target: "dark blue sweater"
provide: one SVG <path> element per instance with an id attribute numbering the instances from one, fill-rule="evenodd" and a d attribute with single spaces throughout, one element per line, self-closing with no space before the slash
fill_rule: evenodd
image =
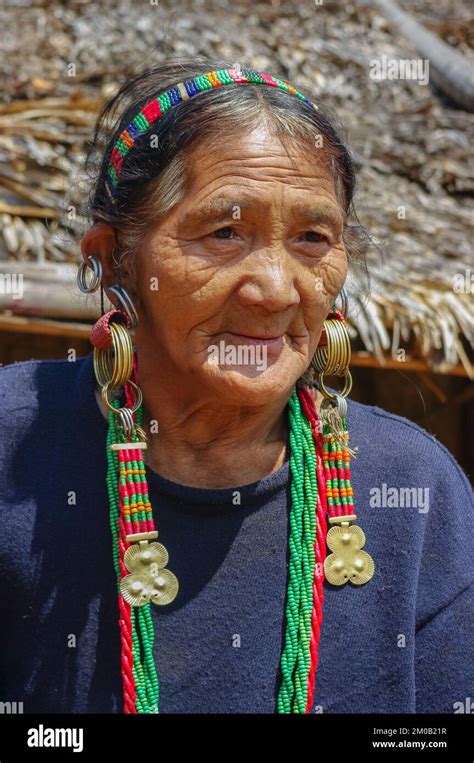
<path id="1" fill-rule="evenodd" d="M 0 523 L 0 701 L 23 702 L 23 712 L 122 712 L 118 607 L 106 487 L 106 423 L 95 401 L 92 353 L 75 361 L 37 361 L 17 363 L 0 369 Z M 474 695 L 473 492 L 465 474 L 443 445 L 412 422 L 374 407 L 349 401 L 348 422 L 352 445 L 360 450 L 351 463 L 356 512 L 377 568 L 367 585 L 334 587 L 325 582 L 314 712 L 443 712 L 464 712 Z M 160 683 L 160 712 L 231 713 L 275 713 L 278 688 L 288 561 L 287 548 L 289 492 L 287 464 L 259 482 L 239 487 L 240 504 L 235 502 L 235 489 L 199 489 L 178 485 L 146 469 L 157 528 L 170 556 L 168 566 L 180 580 L 180 592 L 172 605 L 151 608 L 155 624 L 155 657 Z M 411 502 L 402 488 L 411 489 Z"/>

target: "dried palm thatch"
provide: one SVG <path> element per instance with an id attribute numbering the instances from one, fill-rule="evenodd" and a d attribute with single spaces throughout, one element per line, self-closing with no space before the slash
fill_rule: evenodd
<path id="1" fill-rule="evenodd" d="M 24 12 L 23 0 L 13 0 L 0 11 L 1 28 L 15 30 L 0 41 L 0 71 L 5 83 L 0 110 L 0 257 L 3 271 L 27 262 L 31 268 L 79 262 L 79 239 L 88 223 L 80 213 L 88 185 L 82 169 L 85 150 L 101 100 L 111 94 L 132 66 L 138 68 L 175 55 L 217 55 L 247 65 L 272 70 L 292 83 L 310 87 L 335 109 L 344 124 L 359 170 L 358 217 L 382 247 L 369 250 L 370 291 L 363 286 L 358 268 L 354 264 L 348 282 L 351 332 L 381 364 L 414 336 L 417 340 L 416 353 L 438 372 L 460 364 L 473 376 L 472 351 L 474 344 L 472 229 L 474 170 L 469 146 L 472 140 L 472 117 L 449 101 L 439 90 L 408 79 L 376 81 L 370 77 L 371 61 L 384 56 L 400 59 L 416 59 L 416 52 L 371 4 L 274 2 L 162 0 L 149 6 L 125 0 L 110 0 L 105 14 L 100 4 L 76 1 L 28 4 L 28 25 L 17 23 Z M 405 6 L 418 20 L 472 61 L 472 39 L 467 33 L 470 10 L 467 0 L 441 0 L 435 5 L 420 0 Z M 2 293 L 0 307 L 19 313 L 35 313 L 34 299 L 17 301 Z M 70 318 L 91 317 L 90 300 L 84 302 L 83 313 L 75 300 Z M 65 317 L 64 306 L 54 308 L 48 297 L 49 315 Z M 74 288 L 72 275 L 64 299 L 69 300 Z"/>

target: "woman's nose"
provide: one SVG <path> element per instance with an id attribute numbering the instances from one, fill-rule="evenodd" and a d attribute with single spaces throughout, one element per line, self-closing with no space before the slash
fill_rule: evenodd
<path id="1" fill-rule="evenodd" d="M 301 297 L 295 287 L 294 270 L 284 256 L 266 252 L 246 258 L 246 267 L 250 266 L 248 261 L 252 260 L 252 265 L 242 280 L 238 292 L 239 301 L 245 306 L 259 306 L 271 312 L 283 311 L 289 307 L 299 303 Z"/>

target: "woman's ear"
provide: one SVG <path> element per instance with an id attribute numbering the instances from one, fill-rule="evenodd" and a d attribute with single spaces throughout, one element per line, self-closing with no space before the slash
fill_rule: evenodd
<path id="1" fill-rule="evenodd" d="M 117 296 L 109 291 L 110 287 L 119 284 L 126 289 L 136 308 L 142 303 L 135 289 L 133 276 L 129 273 L 126 261 L 120 261 L 120 253 L 118 249 L 117 232 L 111 225 L 101 222 L 96 222 L 84 235 L 81 242 L 81 250 L 84 261 L 87 262 L 87 258 L 90 254 L 102 263 L 102 286 L 108 299 L 112 305 L 118 307 Z"/>
<path id="2" fill-rule="evenodd" d="M 101 262 L 103 274 L 102 281 L 104 288 L 113 285 L 117 282 L 117 270 L 113 258 L 113 254 L 116 243 L 115 229 L 110 225 L 106 223 L 95 223 L 85 233 L 81 241 L 81 251 L 83 259 L 87 263 L 88 256 L 92 256 Z"/>

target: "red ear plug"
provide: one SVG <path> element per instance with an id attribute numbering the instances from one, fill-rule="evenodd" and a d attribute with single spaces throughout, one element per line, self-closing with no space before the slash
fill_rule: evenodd
<path id="1" fill-rule="evenodd" d="M 110 322 L 120 322 L 125 325 L 130 330 L 131 326 L 131 322 L 129 318 L 126 314 L 119 310 L 114 309 L 104 314 L 93 326 L 90 333 L 90 340 L 95 348 L 105 350 L 112 348 L 112 340 L 110 326 Z"/>
<path id="2" fill-rule="evenodd" d="M 339 320 L 343 321 L 345 320 L 344 316 L 342 312 L 338 310 L 333 310 L 328 314 L 327 319 L 334 320 Z M 319 347 L 327 345 L 327 336 L 325 326 L 323 326 L 318 344 Z"/>

